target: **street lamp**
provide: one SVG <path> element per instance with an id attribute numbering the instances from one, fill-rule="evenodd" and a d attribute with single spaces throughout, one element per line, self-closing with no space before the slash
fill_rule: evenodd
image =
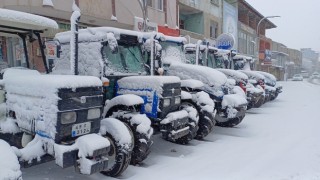
<path id="1" fill-rule="evenodd" d="M 262 21 L 268 18 L 272 18 L 281 17 L 279 16 L 267 16 L 265 17 L 264 17 L 258 22 L 256 30 L 256 37 L 257 35 L 256 39 L 257 43 L 256 45 L 257 53 L 257 61 L 259 64 L 259 48 L 260 44 L 259 39 L 260 41 L 259 36 L 259 27 Z"/>

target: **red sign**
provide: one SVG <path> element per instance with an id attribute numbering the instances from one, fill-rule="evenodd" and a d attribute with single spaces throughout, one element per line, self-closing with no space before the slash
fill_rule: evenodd
<path id="1" fill-rule="evenodd" d="M 175 29 L 169 28 L 165 26 L 159 26 L 158 24 L 158 32 L 160 32 L 164 34 L 165 35 L 179 37 L 180 35 L 180 31 L 179 29 Z"/>

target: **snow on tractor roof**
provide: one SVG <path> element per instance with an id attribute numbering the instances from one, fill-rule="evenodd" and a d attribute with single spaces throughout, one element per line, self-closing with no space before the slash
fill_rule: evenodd
<path id="1" fill-rule="evenodd" d="M 167 41 L 172 42 L 185 44 L 187 43 L 187 39 L 184 37 L 177 37 L 164 35 L 163 33 L 155 32 L 147 32 L 143 33 L 143 35 L 144 40 L 145 39 L 149 39 L 153 36 L 156 40 L 161 41 Z"/>
<path id="2" fill-rule="evenodd" d="M 225 84 L 227 80 L 227 77 L 222 73 L 214 69 L 207 67 L 181 63 L 179 62 L 175 62 L 170 65 L 168 73 L 171 75 L 177 76 L 184 80 L 187 79 L 195 79 L 200 81 L 210 86 L 221 86 Z"/>
<path id="3" fill-rule="evenodd" d="M 234 70 L 230 69 L 216 69 L 219 71 L 230 77 L 234 78 L 234 79 L 238 80 L 242 79 L 243 80 L 248 80 L 248 76 L 245 74 L 239 71 Z"/>
<path id="4" fill-rule="evenodd" d="M 107 34 L 109 33 L 113 33 L 116 38 L 116 39 L 120 39 L 120 35 L 122 34 L 134 36 L 137 36 L 139 42 L 142 42 L 143 35 L 142 33 L 137 31 L 127 30 L 117 28 L 109 27 L 92 27 L 94 28 L 89 27 L 91 28 L 81 29 L 79 31 L 79 37 L 78 37 L 80 42 L 89 42 L 100 41 L 104 41 L 108 40 L 108 38 Z M 69 31 L 65 32 L 57 33 L 55 37 L 60 43 L 69 43 L 70 41 L 70 36 L 72 32 Z"/>
<path id="5" fill-rule="evenodd" d="M 44 17 L 28 13 L 23 12 L 0 8 L 0 24 L 3 26 L 13 27 L 18 28 L 30 30 L 36 30 L 43 31 L 46 33 L 54 34 L 57 30 L 58 28 L 58 24 L 54 20 Z M 20 31 L 18 30 L 14 30 L 18 32 Z M 4 30 L 8 30 L 7 28 Z"/>

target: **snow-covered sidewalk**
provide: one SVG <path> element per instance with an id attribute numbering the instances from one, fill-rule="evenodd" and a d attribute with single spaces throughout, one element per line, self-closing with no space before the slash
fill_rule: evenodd
<path id="1" fill-rule="evenodd" d="M 225 128 L 215 127 L 214 132 L 207 136 L 204 141 L 198 141 L 194 140 L 188 145 L 179 145 L 164 141 L 158 134 L 154 136 L 154 144 L 151 150 L 151 153 L 141 166 L 130 166 L 119 179 L 138 180 L 150 179 L 157 180 L 164 180 L 175 179 L 192 180 L 196 179 L 207 180 L 217 179 L 222 180 L 299 180 L 303 179 L 312 180 L 316 180 L 320 179 L 320 93 L 320 86 L 305 81 L 299 82 L 288 81 L 280 83 L 283 85 L 283 91 L 275 101 L 267 103 L 258 109 L 252 109 L 248 111 L 243 123 L 234 128 Z M 69 179 L 92 179 L 97 180 L 105 179 L 109 180 L 114 178 L 104 176 L 100 174 L 96 174 L 91 176 L 86 176 L 75 173 L 73 168 L 63 169 L 58 167 L 53 163 L 48 163 L 41 166 L 38 166 L 27 169 L 23 169 L 23 178 L 26 180 L 43 179 L 56 180 Z"/>

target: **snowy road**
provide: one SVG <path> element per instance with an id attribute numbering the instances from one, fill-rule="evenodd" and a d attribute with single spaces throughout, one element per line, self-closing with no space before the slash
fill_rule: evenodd
<path id="1" fill-rule="evenodd" d="M 262 179 L 287 180 L 320 180 L 320 86 L 306 82 L 295 82 L 290 81 L 282 82 L 285 91 L 274 101 L 266 104 L 260 108 L 248 111 L 243 123 L 235 128 L 222 128 L 216 127 L 215 132 L 210 134 L 204 141 L 193 141 L 187 146 L 179 145 L 170 143 L 163 140 L 157 135 L 154 136 L 154 143 L 151 154 L 141 167 L 135 166 L 130 166 L 119 179 L 138 180 L 160 179 L 163 180 L 175 179 L 192 180 L 196 179 L 203 180 L 211 179 L 226 180 L 258 180 Z M 100 174 L 89 176 L 80 175 L 75 173 L 73 168 L 70 168 L 62 170 L 53 163 L 48 163 L 44 165 L 34 167 L 27 169 L 23 169 L 23 176 L 24 180 L 29 180 L 44 179 L 48 180 L 77 179 L 109 180 L 114 178 L 106 177 Z"/>

